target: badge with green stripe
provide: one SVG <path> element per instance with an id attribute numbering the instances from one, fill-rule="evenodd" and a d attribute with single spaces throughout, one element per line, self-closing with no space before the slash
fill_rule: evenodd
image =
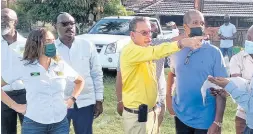
<path id="1" fill-rule="evenodd" d="M 33 72 L 29 74 L 32 76 L 40 76 L 40 72 Z"/>

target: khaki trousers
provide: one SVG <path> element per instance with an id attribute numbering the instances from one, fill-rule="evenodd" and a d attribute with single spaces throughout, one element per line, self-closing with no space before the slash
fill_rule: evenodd
<path id="1" fill-rule="evenodd" d="M 125 134 L 159 134 L 159 128 L 163 119 L 165 108 L 162 107 L 160 111 L 158 110 L 152 111 L 148 113 L 148 121 L 146 122 L 138 122 L 138 114 L 130 113 L 124 110 L 122 115 L 123 117 L 123 122 L 124 130 Z"/>

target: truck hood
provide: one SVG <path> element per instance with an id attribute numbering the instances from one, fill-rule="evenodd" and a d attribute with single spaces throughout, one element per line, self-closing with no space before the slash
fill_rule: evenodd
<path id="1" fill-rule="evenodd" d="M 130 36 L 122 35 L 116 35 L 100 34 L 84 34 L 76 36 L 80 38 L 86 39 L 94 43 L 95 44 L 101 44 L 106 45 L 112 43 L 113 43 L 119 40 L 130 39 Z"/>

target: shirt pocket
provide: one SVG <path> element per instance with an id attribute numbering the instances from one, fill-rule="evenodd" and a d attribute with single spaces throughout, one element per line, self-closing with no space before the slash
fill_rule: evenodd
<path id="1" fill-rule="evenodd" d="M 80 57 L 79 66 L 78 66 L 80 71 L 81 71 L 82 74 L 86 74 L 86 75 L 90 73 L 90 56 L 85 56 L 87 55 L 83 56 Z"/>

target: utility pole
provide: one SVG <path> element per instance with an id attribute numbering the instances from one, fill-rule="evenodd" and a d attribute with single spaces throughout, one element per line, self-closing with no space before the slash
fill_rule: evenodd
<path id="1" fill-rule="evenodd" d="M 199 10 L 201 12 L 203 12 L 204 4 L 204 0 L 194 0 L 194 9 Z"/>

